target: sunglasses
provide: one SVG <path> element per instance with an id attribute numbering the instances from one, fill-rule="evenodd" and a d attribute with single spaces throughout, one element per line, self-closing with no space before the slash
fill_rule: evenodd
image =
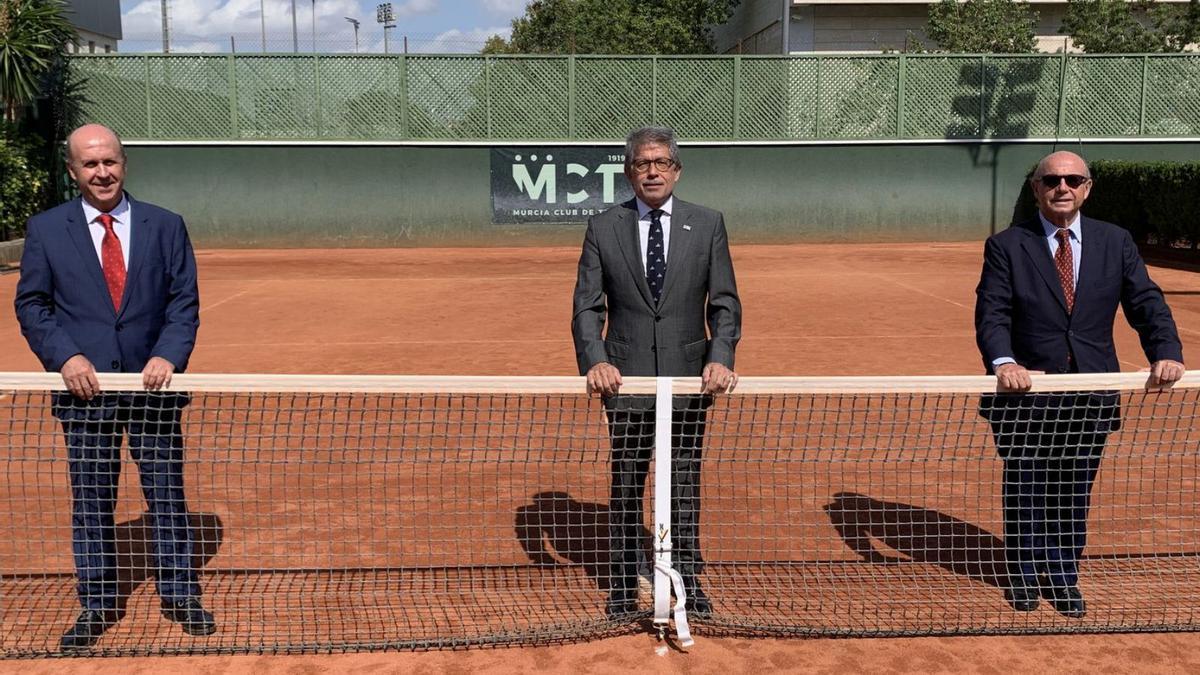
<path id="1" fill-rule="evenodd" d="M 1090 180 L 1090 178 L 1086 176 L 1076 174 L 1064 175 L 1057 175 L 1049 174 L 1039 177 L 1038 179 L 1044 187 L 1050 189 L 1057 188 L 1063 180 L 1065 181 L 1068 187 L 1075 190 Z"/>

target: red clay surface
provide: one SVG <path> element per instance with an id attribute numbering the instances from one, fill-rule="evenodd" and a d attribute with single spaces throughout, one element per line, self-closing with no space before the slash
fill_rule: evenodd
<path id="1" fill-rule="evenodd" d="M 575 375 L 569 326 L 576 248 L 370 250 L 200 251 L 202 326 L 191 372 Z M 973 290 L 979 272 L 982 244 L 819 245 L 737 247 L 733 253 L 746 314 L 737 370 L 744 375 L 823 375 L 978 374 L 981 370 L 972 332 Z M 700 638 L 694 649 L 655 656 L 653 637 L 638 635 L 556 647 L 479 649 L 457 652 L 364 654 L 336 656 L 198 657 L 14 662 L 0 663 L 2 672 L 198 672 L 202 673 L 359 671 L 386 672 L 480 672 L 652 670 L 658 672 L 739 672 L 771 670 L 906 672 L 1091 671 L 1196 671 L 1200 638 L 1194 634 L 841 640 Z M 1168 294 L 1189 356 L 1200 340 L 1200 274 L 1156 268 L 1151 273 Z M 38 369 L 10 312 L 0 313 L 0 371 Z M 1136 338 L 1119 317 L 1117 336 L 1123 369 L 1144 367 Z M 0 276 L 0 297 L 12 297 L 17 275 Z"/>

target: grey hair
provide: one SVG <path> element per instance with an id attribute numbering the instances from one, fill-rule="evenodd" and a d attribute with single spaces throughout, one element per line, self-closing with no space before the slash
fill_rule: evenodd
<path id="1" fill-rule="evenodd" d="M 678 166 L 683 167 L 679 157 L 679 148 L 675 133 L 671 128 L 658 126 L 644 126 L 633 131 L 626 137 L 625 158 L 625 169 L 629 171 L 634 156 L 639 148 L 646 145 L 659 144 L 668 146 L 670 159 Z"/>

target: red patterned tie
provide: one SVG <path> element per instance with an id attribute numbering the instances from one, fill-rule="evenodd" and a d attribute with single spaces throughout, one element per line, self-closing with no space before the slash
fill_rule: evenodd
<path id="1" fill-rule="evenodd" d="M 1068 229 L 1060 228 L 1056 233 L 1059 243 L 1054 259 L 1058 275 L 1064 294 L 1068 313 L 1072 313 L 1075 297 L 1073 263 L 1073 256 L 1070 244 L 1070 234 Z"/>
<path id="2" fill-rule="evenodd" d="M 119 309 L 124 289 L 126 277 L 126 272 L 121 244 L 113 228 L 114 218 L 105 212 L 96 218 L 106 228 L 102 244 L 102 264 L 104 276 L 112 299 L 114 309 Z"/>

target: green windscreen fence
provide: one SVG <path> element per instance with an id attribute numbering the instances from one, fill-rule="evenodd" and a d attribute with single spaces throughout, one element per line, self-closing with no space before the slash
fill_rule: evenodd
<path id="1" fill-rule="evenodd" d="M 85 80 L 87 119 L 111 126 L 130 140 L 373 140 L 378 141 L 615 140 L 641 124 L 671 125 L 686 140 L 741 140 L 752 141 L 1025 138 L 1030 137 L 1200 137 L 1200 55 L 935 55 L 758 57 L 361 55 L 93 55 L 72 57 L 73 70 Z"/>

